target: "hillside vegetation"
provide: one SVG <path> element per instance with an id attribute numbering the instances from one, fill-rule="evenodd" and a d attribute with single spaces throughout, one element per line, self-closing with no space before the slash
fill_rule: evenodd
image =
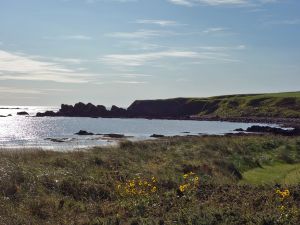
<path id="1" fill-rule="evenodd" d="M 138 225 L 189 224 L 193 225 L 208 224 L 259 224 L 263 225 L 280 224 L 299 224 L 300 216 L 300 175 L 300 137 L 260 136 L 249 136 L 213 137 L 182 137 L 135 143 L 129 142 L 121 143 L 119 147 L 96 148 L 89 151 L 72 152 L 18 151 L 0 152 L 0 225 L 76 224 L 81 225 L 98 225 L 102 224 L 113 225 Z"/>
<path id="2" fill-rule="evenodd" d="M 145 100 L 135 101 L 128 109 L 129 115 L 153 117 L 177 117 L 192 116 L 206 118 L 214 117 L 225 118 L 252 117 L 294 118 L 300 118 L 300 92 L 290 92 L 288 93 L 262 94 L 238 95 L 230 95 L 205 98 L 181 98 L 161 100 Z"/>

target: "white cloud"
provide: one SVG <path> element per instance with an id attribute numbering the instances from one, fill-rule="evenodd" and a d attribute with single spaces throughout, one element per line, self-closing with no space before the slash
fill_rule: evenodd
<path id="1" fill-rule="evenodd" d="M 177 21 L 167 20 L 137 20 L 136 23 L 141 24 L 147 24 L 158 25 L 164 27 L 169 26 L 173 26 L 182 25 L 176 22 Z"/>
<path id="2" fill-rule="evenodd" d="M 50 89 L 52 88 L 44 89 L 31 89 L 33 88 L 27 89 L 23 88 L 15 87 L 0 86 L 0 93 L 7 94 L 23 94 L 30 95 L 45 94 L 51 92 L 67 92 L 71 90 L 61 89 L 55 89 L 57 88 Z"/>
<path id="3" fill-rule="evenodd" d="M 235 46 L 199 46 L 195 48 L 198 49 L 210 51 L 219 51 L 234 50 L 242 50 L 246 49 L 246 46 L 244 45 L 239 45 Z"/>
<path id="4" fill-rule="evenodd" d="M 173 35 L 177 34 L 171 31 L 155 30 L 146 30 L 142 29 L 134 32 L 118 32 L 107 34 L 106 36 L 117 38 L 123 38 L 134 39 L 145 38 L 149 38 L 162 36 Z"/>
<path id="5" fill-rule="evenodd" d="M 84 83 L 88 82 L 92 79 L 93 75 L 81 73 L 74 69 L 69 69 L 65 67 L 61 64 L 57 63 L 42 61 L 34 59 L 35 57 L 19 53 L 13 53 L 5 51 L 0 50 L 0 80 L 21 80 L 44 81 L 50 81 L 68 83 Z"/>
<path id="6" fill-rule="evenodd" d="M 117 81 L 113 81 L 112 83 L 125 84 L 145 84 L 148 82 L 142 81 L 130 81 L 116 80 Z"/>
<path id="7" fill-rule="evenodd" d="M 147 53 L 135 54 L 111 54 L 100 58 L 99 61 L 103 63 L 108 65 L 121 66 L 127 66 L 136 67 L 145 65 L 145 64 L 164 59 L 187 59 L 192 60 L 190 59 L 199 60 L 218 60 L 229 61 L 230 59 L 228 55 L 223 53 L 207 52 L 184 51 L 178 51 L 170 50 L 168 51 L 164 51 Z"/>
<path id="8" fill-rule="evenodd" d="M 212 33 L 223 32 L 227 30 L 226 28 L 220 27 L 212 27 L 214 28 L 209 28 L 204 30 L 203 33 L 208 33 L 206 34 Z"/>
<path id="9" fill-rule="evenodd" d="M 0 87 L 0 93 L 15 94 L 40 94 L 43 93 L 39 90 L 26 89 L 13 87 Z"/>
<path id="10" fill-rule="evenodd" d="M 92 37 L 85 35 L 79 34 L 75 34 L 77 35 L 63 35 L 55 37 L 44 37 L 45 39 L 52 40 L 70 40 L 85 41 L 89 41 L 93 39 Z"/>

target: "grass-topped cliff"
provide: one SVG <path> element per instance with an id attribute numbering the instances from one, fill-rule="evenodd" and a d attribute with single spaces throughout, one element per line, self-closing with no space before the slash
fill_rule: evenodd
<path id="1" fill-rule="evenodd" d="M 79 117 L 85 117 L 128 118 L 152 118 L 187 119 L 191 118 L 198 119 L 233 119 L 237 120 L 254 119 L 261 119 L 266 120 L 266 118 L 272 119 L 278 119 L 295 118 L 300 119 L 300 92 L 291 92 L 289 93 L 263 94 L 235 95 L 231 95 L 203 98 L 179 98 L 159 100 L 138 100 L 133 103 L 126 109 L 115 106 L 108 110 L 102 105 L 94 105 L 90 103 L 86 104 L 80 102 L 74 105 L 68 105 L 62 104 L 61 109 L 57 112 L 36 113 L 38 117 L 48 116 Z"/>
<path id="2" fill-rule="evenodd" d="M 135 101 L 128 109 L 129 113 L 133 115 L 153 117 L 169 117 L 192 116 L 196 116 L 205 118 L 214 117 L 227 118 L 250 117 L 256 117 L 293 118 L 300 118 L 300 92 L 289 92 L 285 93 L 263 94 L 235 95 L 231 95 L 203 98 L 180 98 L 161 100 L 147 100 Z"/>

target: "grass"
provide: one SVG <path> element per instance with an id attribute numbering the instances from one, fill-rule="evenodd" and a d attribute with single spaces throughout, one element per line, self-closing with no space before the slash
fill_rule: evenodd
<path id="1" fill-rule="evenodd" d="M 291 118 L 300 118 L 300 92 L 287 92 L 285 93 L 257 94 L 249 95 L 234 95 L 214 97 L 207 99 L 207 104 L 209 107 L 198 114 L 201 116 L 209 114 L 215 116 L 227 118 L 228 117 L 268 117 Z M 215 108 L 210 109 L 211 106 L 213 107 L 216 104 Z"/>
<path id="2" fill-rule="evenodd" d="M 1 151 L 0 156 L 0 224 L 6 225 L 49 224 L 84 224 L 88 225 L 107 224 L 292 224 L 298 224 L 300 217 L 299 177 L 298 173 L 300 165 L 300 137 L 265 136 L 225 137 L 182 137 L 134 143 L 130 142 L 121 143 L 119 147 L 96 148 L 92 150 L 76 152 L 24 151 Z M 288 188 L 291 194 L 288 199 L 283 202 L 278 200 L 274 183 L 278 178 L 283 188 Z M 126 188 L 133 179 L 146 181 L 152 184 L 151 188 L 145 184 L 138 189 L 138 182 L 131 190 L 142 190 L 148 193 L 126 192 Z M 199 185 L 194 183 L 193 177 L 188 181 L 182 176 L 192 171 L 200 180 Z M 285 211 L 279 210 L 281 206 L 285 206 Z M 156 183 L 151 183 L 154 176 Z M 119 184 L 122 192 L 117 189 Z"/>
<path id="3" fill-rule="evenodd" d="M 300 183 L 300 164 L 274 164 L 276 165 L 268 166 L 264 166 L 261 168 L 256 168 L 243 173 L 243 178 L 244 176 L 243 182 L 259 185 L 266 184 L 276 184 L 291 185 L 295 185 Z"/>

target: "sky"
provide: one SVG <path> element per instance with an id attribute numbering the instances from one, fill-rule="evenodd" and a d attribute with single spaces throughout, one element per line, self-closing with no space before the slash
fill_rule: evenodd
<path id="1" fill-rule="evenodd" d="M 42 0 L 0 0 L 0 105 L 46 105 L 57 106 L 63 103 L 73 104 L 80 101 L 109 106 L 113 104 L 126 107 L 137 99 L 156 99 L 180 97 L 202 97 L 226 94 L 300 91 L 300 0 Z"/>

